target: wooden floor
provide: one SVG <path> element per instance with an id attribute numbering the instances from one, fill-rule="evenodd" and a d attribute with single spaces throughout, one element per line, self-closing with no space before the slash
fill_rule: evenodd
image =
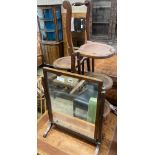
<path id="1" fill-rule="evenodd" d="M 42 155 L 47 154 L 47 155 L 51 155 L 51 151 L 53 155 L 56 153 L 61 155 L 93 155 L 93 153 L 95 150 L 95 146 L 94 146 L 69 135 L 63 132 L 56 129 L 53 129 L 51 130 L 46 138 L 43 138 L 43 134 L 47 127 L 47 124 L 48 118 L 47 114 L 39 121 L 38 126 L 38 153 Z M 45 148 L 48 146 L 49 149 Z"/>
<path id="2" fill-rule="evenodd" d="M 102 133 L 104 134 L 104 138 L 101 145 L 100 155 L 109 155 L 110 148 L 113 141 L 114 136 L 116 127 L 117 125 L 117 118 L 115 114 L 111 113 L 107 116 L 107 117 L 105 121 L 104 121 Z"/>
<path id="3" fill-rule="evenodd" d="M 95 150 L 95 146 L 92 145 L 73 137 L 65 133 L 58 131 L 60 130 L 52 129 L 49 133 L 49 134 L 46 139 L 42 136 L 47 126 L 47 124 L 48 118 L 47 113 L 42 119 L 38 121 L 38 153 L 41 155 L 51 155 L 51 153 L 55 155 L 93 155 L 93 154 Z M 102 142 L 100 151 L 100 155 L 107 155 L 109 154 L 109 150 L 111 146 L 112 141 L 114 136 L 114 132 L 116 128 L 117 120 L 116 115 L 115 115 L 112 113 L 110 113 L 104 122 L 103 130 L 104 138 Z"/>
<path id="4" fill-rule="evenodd" d="M 117 128 L 116 128 L 114 136 L 110 149 L 109 155 L 117 155 Z"/>

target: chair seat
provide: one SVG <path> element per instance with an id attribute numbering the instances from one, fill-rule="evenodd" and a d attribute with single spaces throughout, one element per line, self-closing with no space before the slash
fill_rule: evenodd
<path id="1" fill-rule="evenodd" d="M 70 70 L 71 68 L 71 56 L 65 56 L 67 57 L 62 57 L 54 61 L 53 66 L 54 68 L 66 70 Z M 77 63 L 76 64 L 77 66 Z"/>
<path id="2" fill-rule="evenodd" d="M 105 90 L 107 90 L 111 89 L 113 85 L 113 81 L 112 78 L 104 74 L 94 73 L 95 72 L 90 72 L 85 74 L 88 76 L 93 77 L 99 79 L 103 81 L 103 86 Z"/>

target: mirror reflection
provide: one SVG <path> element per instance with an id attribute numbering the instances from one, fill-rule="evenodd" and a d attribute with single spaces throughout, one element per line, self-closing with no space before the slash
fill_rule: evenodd
<path id="1" fill-rule="evenodd" d="M 86 80 L 80 80 L 80 79 L 67 76 L 63 75 L 57 76 L 58 75 L 52 73 L 48 73 L 47 75 L 48 79 L 48 89 L 51 101 L 54 120 L 55 122 L 67 127 L 71 128 L 71 129 L 86 135 L 93 138 L 95 136 L 94 135 L 96 116 L 97 99 L 98 93 L 98 84 L 96 83 L 90 82 Z"/>

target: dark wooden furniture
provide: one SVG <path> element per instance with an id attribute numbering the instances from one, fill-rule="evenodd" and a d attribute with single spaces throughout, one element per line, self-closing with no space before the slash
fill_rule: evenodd
<path id="1" fill-rule="evenodd" d="M 72 9 L 71 5 L 68 1 L 64 1 L 63 4 L 64 8 L 67 10 L 66 17 L 66 24 L 67 22 L 66 29 L 67 38 L 68 48 L 70 55 L 72 55 L 72 61 L 70 57 L 70 56 L 58 59 L 54 62 L 55 69 L 56 68 L 70 70 L 71 68 L 72 72 L 76 72 L 78 67 L 78 73 L 81 74 L 81 70 L 84 70 L 84 63 L 81 63 L 83 57 L 87 57 L 88 56 L 92 58 L 92 70 L 94 73 L 94 58 L 106 58 L 110 57 L 114 54 L 114 50 L 113 47 L 110 46 L 105 44 L 97 43 L 99 42 L 86 41 L 84 45 L 81 46 L 78 50 L 74 51 L 73 43 L 72 40 L 71 23 L 71 19 Z M 90 36 L 89 29 L 89 22 L 90 6 L 90 2 L 87 2 L 86 0 L 85 5 L 87 5 L 86 22 L 86 36 L 89 41 Z M 111 76 L 110 67 L 112 66 L 109 66 L 109 70 L 106 69 L 104 73 L 105 74 L 109 76 L 110 74 Z M 90 62 L 91 62 L 88 58 L 87 60 L 87 70 L 90 71 Z M 113 62 L 115 65 L 117 61 L 117 57 L 116 56 L 113 56 L 114 58 Z M 108 59 L 104 65 L 109 64 Z M 78 59 L 75 58 L 75 54 L 72 53 L 76 53 L 76 57 L 78 57 Z M 92 52 L 92 45 L 94 50 Z M 114 67 L 115 71 L 112 71 L 116 73 L 116 70 Z M 79 56 L 79 53 L 81 53 L 81 56 Z M 85 71 L 82 71 L 82 75 L 83 73 Z M 72 62 L 72 67 L 71 64 L 71 60 Z M 81 5 L 81 4 L 82 3 L 78 4 Z M 85 50 L 84 52 L 82 51 Z M 98 52 L 98 56 L 97 54 Z M 99 50 L 96 50 L 97 49 Z M 80 69 L 81 68 L 83 69 Z"/>
<path id="2" fill-rule="evenodd" d="M 96 74 L 97 73 L 102 73 L 107 75 L 113 79 L 115 87 L 117 87 L 117 56 L 115 53 L 113 56 L 110 54 L 111 57 L 106 57 L 106 59 L 100 59 L 94 60 L 97 62 L 95 63 L 93 58 L 92 60 L 92 71 L 93 73 L 95 69 Z M 87 37 L 88 41 L 90 39 L 92 34 L 91 29 L 92 31 L 91 26 L 92 18 L 90 17 L 91 18 L 87 18 L 86 27 Z M 116 21 L 116 4 L 116 0 L 111 0 L 113 1 L 111 5 L 112 8 L 108 8 L 106 9 L 111 9 L 114 11 L 110 12 L 113 14 L 114 20 L 111 20 L 111 22 L 115 24 L 112 25 L 115 27 Z M 68 42 L 71 43 L 72 43 L 71 37 L 72 35 L 71 31 L 67 30 L 68 38 Z M 106 4 L 108 2 L 104 1 L 100 1 L 99 4 L 102 3 Z M 94 50 L 97 51 L 99 54 L 100 52 L 100 58 L 102 53 L 101 51 Z M 102 6 L 101 4 L 100 6 L 96 4 L 97 8 L 103 7 Z M 91 6 L 90 8 L 89 6 L 89 11 L 91 16 L 92 11 L 90 11 Z M 89 55 L 89 50 L 86 55 L 84 52 L 84 54 L 85 56 Z M 76 68 L 75 67 L 75 65 L 73 63 L 72 69 Z M 81 71 L 80 71 L 80 67 L 79 69 L 80 74 L 85 74 Z M 81 70 L 85 70 L 84 69 L 84 66 L 81 66 L 82 69 Z M 97 42 L 93 42 L 93 44 L 98 44 Z M 110 48 L 113 50 L 114 50 L 111 46 Z M 108 3 L 111 3 L 109 0 Z M 89 14 L 86 15 L 89 17 Z M 72 47 L 72 44 L 69 45 Z M 107 44 L 106 47 L 109 47 Z M 85 45 L 82 46 L 86 47 Z M 93 3 L 93 1 L 90 2 Z M 93 6 L 93 5 L 94 4 L 90 5 Z M 89 41 L 86 42 L 89 43 Z M 70 9 L 69 7 L 68 10 Z M 70 20 L 72 19 L 67 19 Z M 113 38 L 115 35 L 112 37 Z M 103 42 L 103 37 L 102 40 Z M 103 46 L 105 45 L 104 43 Z M 97 54 L 96 57 L 97 59 Z M 73 60 L 74 62 L 74 57 Z M 89 70 L 90 72 L 90 67 Z M 102 15 L 104 15 L 103 13 Z M 92 46 L 91 44 L 90 46 Z M 91 48 L 90 50 L 92 50 Z M 96 76 L 95 74 L 94 76 Z"/>
<path id="3" fill-rule="evenodd" d="M 43 64 L 52 66 L 55 59 L 56 60 L 58 58 L 63 56 L 64 55 L 63 50 L 63 37 L 61 13 L 61 5 L 39 5 L 37 6 L 38 18 L 38 25 L 41 37 L 41 42 L 43 53 Z"/>
<path id="4" fill-rule="evenodd" d="M 96 146 L 95 154 L 97 155 L 98 154 L 102 138 L 102 127 L 103 117 L 105 98 L 105 90 L 102 89 L 103 81 L 102 81 L 98 79 L 81 75 L 60 70 L 45 67 L 43 68 L 44 76 L 44 88 L 47 106 L 49 119 L 49 125 L 43 136 L 46 137 L 52 128 L 54 131 L 56 127 L 57 128 L 72 135 L 76 137 L 84 140 Z M 70 107 L 69 102 L 74 101 L 79 94 L 84 93 L 88 90 L 78 90 L 78 91 L 71 94 L 69 89 L 66 88 L 61 85 L 57 86 L 55 86 L 54 80 L 56 79 L 62 81 L 60 82 L 64 82 L 64 78 L 61 78 L 62 75 L 68 77 L 68 82 L 72 82 L 69 78 L 74 78 L 78 79 L 82 81 L 83 80 L 89 85 L 94 87 L 95 85 L 95 90 L 97 94 L 93 94 L 93 91 L 92 94 L 93 99 L 95 96 L 96 100 L 96 101 L 95 105 L 96 109 L 95 113 L 93 113 L 95 116 L 95 121 L 94 123 L 90 123 L 89 121 L 82 120 L 73 116 L 69 111 L 62 112 L 62 110 L 64 110 Z M 73 97 L 69 99 L 68 99 L 66 103 L 63 99 L 60 103 L 60 97 L 59 100 L 54 100 L 52 96 L 55 89 L 56 89 L 60 90 L 58 92 L 62 91 L 69 95 L 69 94 Z M 63 106 L 55 107 L 56 106 L 60 104 L 63 104 L 64 101 L 65 103 L 65 108 L 59 108 Z M 90 98 L 91 100 L 91 95 Z M 53 109 L 54 106 L 55 108 Z"/>
<path id="5" fill-rule="evenodd" d="M 117 14 L 117 0 L 91 0 L 92 5 L 91 9 L 90 20 L 90 31 L 91 39 L 95 40 L 104 41 L 109 40 L 113 41 L 116 40 L 117 30 L 117 20 L 116 22 Z"/>
<path id="6" fill-rule="evenodd" d="M 79 15 L 74 17 L 74 15 L 72 20 L 74 21 L 72 21 L 73 25 L 72 28 L 73 26 L 72 32 L 72 36 L 73 46 L 78 47 L 79 47 L 85 43 L 86 41 L 86 30 L 85 32 L 86 27 L 86 23 L 85 16 L 83 18 L 81 14 L 76 14 Z"/>
<path id="7" fill-rule="evenodd" d="M 95 64 L 95 60 L 93 59 L 104 59 L 112 57 L 115 53 L 115 49 L 113 47 L 106 44 L 96 42 L 88 41 L 88 42 L 80 47 L 77 52 L 78 53 L 77 56 L 78 56 L 77 60 L 79 61 L 84 57 L 88 57 L 86 58 L 92 59 L 92 72 L 94 72 Z M 75 62 L 72 61 L 72 66 L 73 66 L 72 70 L 76 70 L 74 69 L 75 67 Z M 82 68 L 82 74 L 84 74 L 84 65 Z M 79 70 L 81 70 L 80 67 L 79 65 Z"/>
<path id="8" fill-rule="evenodd" d="M 72 34 L 73 46 L 75 47 L 79 47 L 85 43 L 85 39 L 86 35 L 85 37 L 85 32 L 74 32 L 73 30 Z"/>
<path id="9" fill-rule="evenodd" d="M 72 57 L 72 59 L 70 56 L 57 59 L 54 63 L 54 67 L 59 69 L 63 69 L 70 70 L 70 68 L 72 72 L 77 72 L 77 69 L 79 74 L 84 74 L 84 67 L 85 59 L 87 62 L 87 69 L 89 73 L 90 71 L 90 62 L 89 58 L 92 58 L 92 71 L 94 71 L 94 58 L 106 58 L 110 57 L 114 54 L 114 50 L 112 47 L 105 44 L 102 44 L 95 42 L 88 41 L 77 50 L 75 52 L 74 49 L 72 40 L 71 23 L 71 19 L 72 9 L 71 5 L 69 1 L 64 1 L 63 4 L 64 8 L 67 10 L 66 21 L 67 24 L 66 29 L 67 27 L 66 32 L 67 36 L 68 48 Z M 86 21 L 86 35 L 88 40 L 89 38 L 89 22 L 90 6 L 90 2 L 86 1 L 83 3 L 87 6 Z M 104 81 L 106 81 L 106 83 L 104 84 L 112 86 L 113 83 L 112 83 L 110 79 L 103 75 L 97 77 L 99 77 Z M 77 7 L 79 5 L 84 5 L 80 3 L 76 3 Z M 82 67 L 82 71 L 81 73 L 81 69 Z M 73 5 L 75 5 L 74 3 Z M 91 76 L 93 76 L 92 74 Z M 95 77 L 95 74 L 94 75 Z"/>

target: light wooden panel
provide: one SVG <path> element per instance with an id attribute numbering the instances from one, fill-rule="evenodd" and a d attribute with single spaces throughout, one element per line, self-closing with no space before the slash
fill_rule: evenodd
<path id="1" fill-rule="evenodd" d="M 68 128 L 70 128 L 70 129 L 85 135 L 92 138 L 93 140 L 94 136 L 95 128 L 94 124 L 88 122 L 75 117 L 74 117 L 60 113 L 56 112 L 53 113 L 54 120 L 56 120 L 60 121 L 60 125 L 62 125 Z"/>
<path id="2" fill-rule="evenodd" d="M 40 140 L 46 143 L 46 144 L 58 149 L 63 152 L 64 152 L 69 155 L 93 155 L 93 154 L 95 150 L 95 146 L 87 143 L 69 135 L 59 131 L 60 130 L 52 129 L 52 130 L 45 139 L 44 137 L 43 139 L 43 134 L 45 130 L 47 127 L 48 116 L 46 115 L 44 115 L 40 121 L 38 123 L 38 141 L 40 141 Z M 38 150 L 44 152 L 42 148 L 41 150 L 41 145 Z"/>
<path id="3" fill-rule="evenodd" d="M 45 64 L 48 64 L 53 65 L 53 62 L 57 59 L 61 57 L 63 52 L 63 43 L 62 42 L 57 44 L 53 45 L 55 44 L 51 45 L 43 45 L 44 51 L 44 60 Z"/>
<path id="4" fill-rule="evenodd" d="M 47 137 L 48 138 L 43 138 L 43 134 L 45 130 L 47 127 L 48 116 L 46 112 L 39 121 L 38 119 L 37 129 L 38 127 L 38 134 L 37 139 L 38 137 L 38 143 L 40 139 L 41 140 L 49 146 L 53 148 L 58 149 L 58 151 L 64 152 L 69 155 L 93 155 L 94 151 L 95 151 L 95 147 L 92 145 L 82 141 L 69 135 L 54 129 L 50 131 Z M 104 122 L 102 133 L 105 135 L 101 144 L 100 155 L 108 155 L 109 151 L 116 127 L 117 121 L 117 116 L 112 113 L 110 113 L 106 118 Z M 52 155 L 49 153 L 40 148 L 38 144 L 39 149 L 38 147 L 39 152 L 41 152 L 41 155 Z"/>

